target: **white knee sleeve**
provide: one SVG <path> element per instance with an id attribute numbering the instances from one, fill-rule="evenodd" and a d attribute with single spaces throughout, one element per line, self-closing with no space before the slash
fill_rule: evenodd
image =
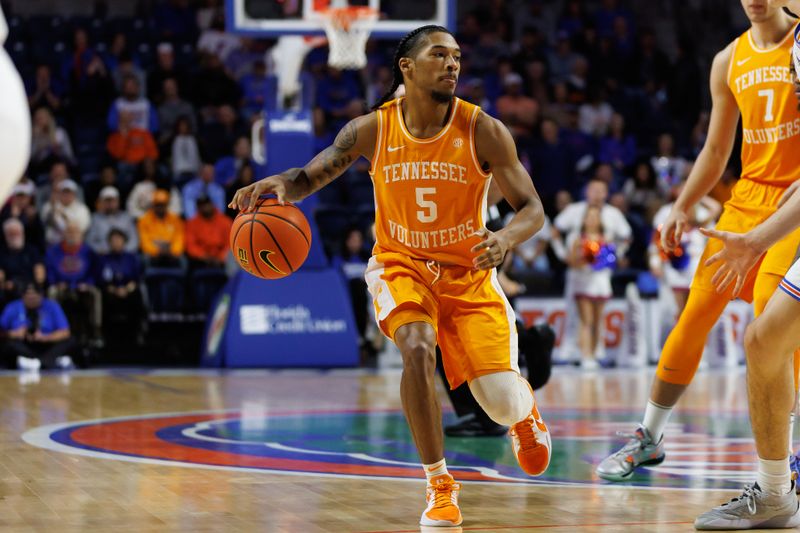
<path id="1" fill-rule="evenodd" d="M 493 420 L 499 424 L 510 426 L 520 421 L 529 415 L 533 407 L 533 397 L 529 387 L 520 375 L 512 371 L 504 371 L 495 373 L 484 375 L 473 380 L 469 386 L 476 400 L 489 416 Z"/>
<path id="2" fill-rule="evenodd" d="M 29 161 L 30 153 L 31 129 L 27 98 L 21 79 L 12 62 L 4 49 L 0 46 L 0 206 L 4 204 L 12 188 L 22 176 Z"/>

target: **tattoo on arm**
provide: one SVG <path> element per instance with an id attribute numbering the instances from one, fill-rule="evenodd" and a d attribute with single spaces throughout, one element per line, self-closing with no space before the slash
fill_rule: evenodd
<path id="1" fill-rule="evenodd" d="M 354 121 L 350 121 L 337 135 L 333 144 L 315 156 L 304 168 L 292 169 L 283 174 L 290 180 L 295 190 L 291 196 L 305 197 L 320 189 L 331 182 L 345 171 L 355 160 L 358 156 L 353 150 L 357 137 L 357 129 Z"/>

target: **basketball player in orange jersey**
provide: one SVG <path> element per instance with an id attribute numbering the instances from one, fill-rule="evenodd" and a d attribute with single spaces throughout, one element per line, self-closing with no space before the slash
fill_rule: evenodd
<path id="1" fill-rule="evenodd" d="M 670 251 L 681 241 L 681 235 L 688 227 L 689 211 L 714 185 L 722 174 L 731 153 L 740 112 L 743 126 L 742 173 L 716 227 L 720 230 L 741 233 L 748 231 L 772 215 L 785 191 L 800 175 L 800 115 L 793 93 L 793 82 L 789 67 L 792 35 L 796 20 L 767 0 L 741 0 L 752 27 L 715 56 L 711 67 L 710 84 L 713 104 L 707 140 L 684 187 L 663 226 L 661 246 Z M 601 478 L 614 481 L 626 480 L 639 465 L 657 464 L 665 460 L 663 432 L 672 409 L 692 379 L 699 363 L 707 335 L 731 298 L 733 288 L 717 294 L 712 281 L 715 270 L 702 264 L 723 247 L 719 240 L 712 240 L 707 245 L 691 286 L 686 306 L 664 346 L 642 423 L 624 447 L 600 463 L 596 472 Z M 754 303 L 755 315 L 760 314 L 797 255 L 800 242 L 800 230 L 794 230 L 764 254 L 745 282 L 740 297 Z"/>
<path id="2" fill-rule="evenodd" d="M 457 500 L 460 486 L 448 472 L 444 457 L 441 412 L 435 389 L 435 345 L 441 346 L 445 371 L 452 389 L 466 381 L 481 407 L 498 423 L 511 426 L 512 449 L 522 469 L 531 476 L 545 472 L 550 460 L 550 435 L 540 417 L 531 388 L 519 374 L 514 312 L 499 286 L 495 270 L 508 250 L 530 238 L 543 224 L 543 208 L 530 178 L 518 158 L 514 141 L 505 127 L 473 105 L 454 97 L 460 62 L 460 48 L 448 30 L 438 26 L 423 26 L 401 39 L 394 58 L 392 87 L 370 114 L 352 120 L 338 134 L 333 145 L 320 153 L 302 169 L 296 167 L 238 190 L 230 207 L 251 210 L 260 194 L 275 193 L 280 201 L 299 201 L 334 180 L 360 156 L 370 159 L 376 202 L 376 242 L 366 275 L 380 329 L 397 344 L 403 358 L 400 399 L 427 476 L 427 504 L 419 524 L 430 526 L 454 526 L 463 522 Z M 483 227 L 487 194 L 492 178 L 517 213 L 506 227 L 494 234 Z M 401 82 L 405 85 L 405 98 L 391 99 Z"/>
<path id="3" fill-rule="evenodd" d="M 793 480 L 785 445 L 789 431 L 785 413 L 795 402 L 795 390 L 791 375 L 791 353 L 800 343 L 800 260 L 796 260 L 790 268 L 761 315 L 748 326 L 745 336 L 745 347 L 747 359 L 747 384 L 751 423 L 758 457 L 757 482 L 746 486 L 740 496 L 699 516 L 695 521 L 696 529 L 737 529 L 792 528 L 800 525 L 800 505 L 793 489 L 797 482 Z M 722 263 L 712 280 L 721 292 L 733 283 L 735 296 L 740 291 L 749 273 L 764 252 L 800 225 L 800 196 L 794 186 L 784 195 L 780 209 L 762 224 L 744 234 L 701 229 L 703 233 L 724 243 L 724 248 L 709 258 L 707 264 Z M 795 29 L 794 64 L 800 64 L 800 28 Z M 800 8 L 800 0 L 792 0 L 791 8 Z M 787 0 L 776 0 L 784 5 Z"/>

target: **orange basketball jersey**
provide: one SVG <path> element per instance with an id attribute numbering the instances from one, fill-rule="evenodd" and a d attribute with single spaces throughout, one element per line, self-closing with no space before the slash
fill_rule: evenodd
<path id="1" fill-rule="evenodd" d="M 477 159 L 474 138 L 475 123 L 481 108 L 454 97 L 448 122 L 437 135 L 424 139 L 413 137 L 405 127 L 400 98 L 386 103 L 377 112 L 379 128 L 370 173 L 374 184 L 376 211 L 376 242 L 373 253 L 398 252 L 413 258 L 437 261 L 441 263 L 472 267 L 473 253 L 469 251 L 480 239 L 472 235 L 483 227 L 486 201 L 491 174 L 483 171 Z"/>
<path id="2" fill-rule="evenodd" d="M 769 49 L 761 49 L 756 46 L 749 30 L 736 39 L 728 72 L 728 84 L 735 97 L 742 115 L 743 138 L 741 157 L 743 169 L 741 177 L 770 185 L 787 186 L 800 177 L 800 113 L 797 109 L 798 103 L 794 93 L 790 68 L 793 28 L 777 46 Z"/>

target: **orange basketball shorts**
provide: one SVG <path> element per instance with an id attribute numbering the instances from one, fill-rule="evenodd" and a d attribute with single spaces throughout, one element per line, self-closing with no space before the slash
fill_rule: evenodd
<path id="1" fill-rule="evenodd" d="M 518 360 L 517 334 L 514 311 L 501 289 L 494 269 L 486 271 L 416 259 L 397 253 L 380 253 L 370 259 L 365 276 L 374 304 L 376 320 L 382 332 L 392 340 L 399 327 L 414 322 L 427 322 L 434 328 L 442 355 L 444 367 L 451 389 L 482 375 L 500 371 L 512 370 L 519 373 Z"/>
<path id="2" fill-rule="evenodd" d="M 759 183 L 748 179 L 741 179 L 734 187 L 731 199 L 725 204 L 724 209 L 716 228 L 720 230 L 736 233 L 745 233 L 761 223 L 775 212 L 777 204 L 786 188 Z M 753 292 L 756 276 L 760 274 L 772 274 L 782 278 L 798 256 L 798 246 L 800 246 L 800 227 L 769 249 L 761 259 L 759 264 L 752 270 L 740 297 L 749 302 L 753 302 Z M 692 283 L 692 289 L 716 291 L 710 280 L 720 266 L 716 263 L 710 267 L 703 266 L 706 259 L 720 250 L 723 246 L 720 240 L 710 239 L 707 244 Z"/>

